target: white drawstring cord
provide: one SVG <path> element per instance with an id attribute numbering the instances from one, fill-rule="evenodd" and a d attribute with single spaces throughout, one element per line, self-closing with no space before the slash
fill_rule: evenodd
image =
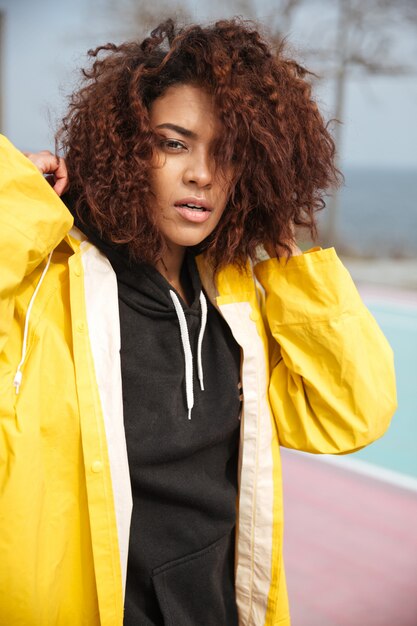
<path id="1" fill-rule="evenodd" d="M 170 295 L 176 311 L 179 323 L 185 361 L 185 371 L 186 393 L 188 413 L 188 419 L 191 419 L 191 411 L 194 405 L 193 382 L 193 360 L 189 337 L 188 329 L 184 312 L 180 302 L 176 294 L 170 289 Z"/>
<path id="2" fill-rule="evenodd" d="M 23 375 L 21 369 L 25 360 L 26 356 L 29 321 L 30 316 L 33 303 L 36 297 L 45 276 L 48 270 L 52 256 L 53 252 L 52 250 L 48 256 L 46 265 L 41 275 L 37 285 L 33 294 L 32 294 L 26 314 L 25 320 L 21 360 L 18 366 L 13 382 L 16 391 L 16 395 L 18 394 L 22 381 Z"/>
<path id="3" fill-rule="evenodd" d="M 207 302 L 202 290 L 200 293 L 201 317 L 201 323 L 199 335 L 198 340 L 198 352 L 197 356 L 198 370 L 198 375 L 200 384 L 200 388 L 203 392 L 204 388 L 204 383 L 202 361 L 202 345 L 207 319 Z"/>

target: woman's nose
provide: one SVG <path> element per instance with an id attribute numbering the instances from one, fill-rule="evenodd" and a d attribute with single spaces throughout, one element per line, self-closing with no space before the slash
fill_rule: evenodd
<path id="1" fill-rule="evenodd" d="M 204 154 L 199 155 L 193 154 L 190 158 L 185 167 L 183 176 L 185 184 L 194 184 L 199 187 L 206 187 L 212 185 L 212 165 L 208 155 Z"/>

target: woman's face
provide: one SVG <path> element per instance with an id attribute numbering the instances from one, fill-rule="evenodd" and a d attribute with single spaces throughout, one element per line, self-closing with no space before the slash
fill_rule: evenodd
<path id="1" fill-rule="evenodd" d="M 230 192 L 232 171 L 224 173 L 216 172 L 211 151 L 212 143 L 221 132 L 221 124 L 215 113 L 212 98 L 203 89 L 185 84 L 171 87 L 152 104 L 150 112 L 151 125 L 159 137 L 158 149 L 152 173 L 152 187 L 155 195 L 158 225 L 171 251 L 199 244 L 215 229 L 225 209 Z"/>

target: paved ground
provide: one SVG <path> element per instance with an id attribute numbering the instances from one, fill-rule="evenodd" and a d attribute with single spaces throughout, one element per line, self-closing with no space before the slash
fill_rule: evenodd
<path id="1" fill-rule="evenodd" d="M 285 519 L 284 553 L 293 626 L 417 626 L 417 493 L 394 487 L 383 482 L 329 465 L 309 456 L 283 450 L 283 463 Z"/>

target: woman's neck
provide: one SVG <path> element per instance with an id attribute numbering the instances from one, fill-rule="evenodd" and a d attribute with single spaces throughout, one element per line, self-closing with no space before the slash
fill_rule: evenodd
<path id="1" fill-rule="evenodd" d="M 185 247 L 180 247 L 173 249 L 167 247 L 166 252 L 161 260 L 156 263 L 155 267 L 159 272 L 172 286 L 181 296 L 184 302 L 188 303 L 188 298 L 183 285 L 181 283 L 181 270 L 185 255 L 186 249 Z"/>

